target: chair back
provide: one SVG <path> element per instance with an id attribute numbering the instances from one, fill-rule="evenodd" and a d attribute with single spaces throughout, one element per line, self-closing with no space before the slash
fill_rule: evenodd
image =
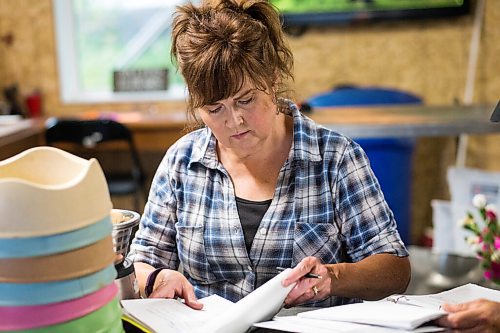
<path id="1" fill-rule="evenodd" d="M 120 123 L 112 120 L 102 119 L 104 120 L 82 120 L 64 119 L 50 118 L 46 124 L 46 140 L 47 144 L 51 145 L 58 142 L 68 142 L 78 144 L 88 148 L 93 148 L 99 143 L 107 141 L 115 141 L 124 140 L 132 143 L 132 135 L 127 127 Z"/>

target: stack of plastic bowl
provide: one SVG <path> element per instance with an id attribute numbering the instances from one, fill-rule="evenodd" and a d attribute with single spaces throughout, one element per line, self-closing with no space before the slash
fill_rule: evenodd
<path id="1" fill-rule="evenodd" d="M 112 227 L 110 219 L 111 203 L 105 177 L 96 159 L 85 160 L 58 149 L 47 147 L 37 147 L 0 162 L 0 331 L 19 332 L 48 332 L 52 333 L 67 332 L 79 333 L 88 332 L 123 332 L 120 310 L 115 282 L 116 272 L 113 264 L 115 257 L 111 235 Z"/>

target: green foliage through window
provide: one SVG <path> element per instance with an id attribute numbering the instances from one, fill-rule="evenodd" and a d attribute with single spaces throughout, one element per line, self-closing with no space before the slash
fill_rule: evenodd
<path id="1" fill-rule="evenodd" d="M 119 69 L 153 69 L 168 68 L 170 85 L 182 85 L 183 81 L 171 61 L 170 54 L 170 25 L 171 15 L 176 6 L 186 1 L 144 0 L 73 0 L 74 34 L 74 40 L 77 58 L 77 71 L 79 78 L 79 86 L 86 91 L 112 91 L 113 83 L 113 71 Z"/>

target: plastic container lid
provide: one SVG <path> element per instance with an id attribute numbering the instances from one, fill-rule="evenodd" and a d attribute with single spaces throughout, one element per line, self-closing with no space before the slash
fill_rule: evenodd
<path id="1" fill-rule="evenodd" d="M 104 269 L 92 274 L 82 277 L 68 280 L 40 283 L 0 283 L 0 306 L 14 306 L 37 305 L 61 302 L 77 298 L 82 297 L 96 291 L 106 285 L 110 284 L 117 276 L 117 271 L 113 265 L 109 265 Z"/>
<path id="2" fill-rule="evenodd" d="M 33 237 L 61 233 L 82 228 L 102 219 L 109 214 L 112 207 L 108 188 L 104 174 L 96 159 L 86 160 L 54 147 L 35 147 L 10 158 L 0 162 L 0 210 L 2 214 L 0 221 L 0 238 L 19 237 Z"/>
<path id="3" fill-rule="evenodd" d="M 41 256 L 64 252 L 87 246 L 100 240 L 111 234 L 113 228 L 109 216 L 106 216 L 104 219 L 80 229 L 59 234 L 26 238 L 0 238 L 0 258 L 15 258 Z"/>
<path id="4" fill-rule="evenodd" d="M 86 315 L 97 310 L 113 300 L 117 294 L 118 289 L 114 282 L 113 282 L 99 290 L 83 297 L 63 302 L 54 303 L 43 305 L 6 307 L 0 307 L 0 330 L 19 330 L 42 327 L 56 324 L 72 320 Z"/>
<path id="5" fill-rule="evenodd" d="M 60 324 L 38 328 L 16 331 L 16 333 L 70 333 L 123 333 L 123 327 L 121 319 L 121 309 L 118 301 L 115 297 L 103 307 L 87 315 L 74 320 L 68 321 Z"/>
<path id="6" fill-rule="evenodd" d="M 13 282 L 22 283 L 45 282 L 71 279 L 84 276 L 98 271 L 114 262 L 115 257 L 111 235 L 101 240 L 88 246 L 70 251 L 47 256 L 19 258 L 0 259 L 0 282 Z"/>

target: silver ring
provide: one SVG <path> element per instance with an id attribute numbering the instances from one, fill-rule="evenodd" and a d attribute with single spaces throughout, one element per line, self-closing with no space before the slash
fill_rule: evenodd
<path id="1" fill-rule="evenodd" d="M 314 287 L 313 285 L 312 290 L 315 296 L 317 295 L 319 291 L 317 287 L 315 285 Z"/>

